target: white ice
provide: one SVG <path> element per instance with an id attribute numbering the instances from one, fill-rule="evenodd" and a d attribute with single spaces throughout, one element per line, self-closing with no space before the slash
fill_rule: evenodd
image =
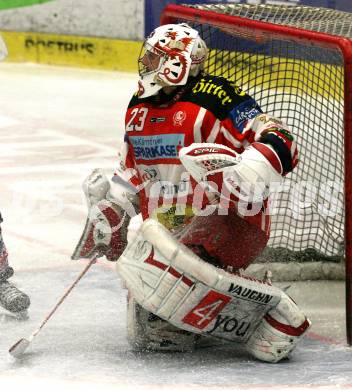
<path id="1" fill-rule="evenodd" d="M 130 97 L 136 87 L 136 75 L 27 65 L 0 64 L 0 209 L 4 217 L 3 230 L 11 262 L 16 271 L 13 281 L 31 295 L 32 303 L 27 320 L 21 320 L 0 311 L 0 388 L 71 389 L 212 389 L 343 389 L 352 387 L 352 350 L 346 346 L 344 314 L 344 282 L 293 282 L 289 292 L 313 321 L 312 331 L 288 361 L 275 365 L 257 362 L 236 346 L 214 346 L 186 354 L 133 353 L 126 340 L 125 319 L 125 293 L 111 263 L 101 261 L 93 267 L 35 339 L 22 359 L 14 360 L 8 354 L 8 348 L 22 337 L 27 337 L 34 331 L 84 266 L 82 262 L 71 261 L 70 256 L 83 228 L 86 210 L 80 184 L 92 168 L 101 167 L 110 175 L 116 163 L 117 150 L 123 139 L 124 113 Z"/>

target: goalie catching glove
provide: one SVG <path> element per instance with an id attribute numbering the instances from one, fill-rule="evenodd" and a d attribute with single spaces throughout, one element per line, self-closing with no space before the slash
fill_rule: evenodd
<path id="1" fill-rule="evenodd" d="M 270 184 L 273 182 L 281 182 L 282 178 L 282 167 L 279 159 L 272 147 L 258 142 L 256 142 L 249 146 L 241 155 L 230 148 L 223 145 L 207 143 L 195 143 L 180 150 L 179 157 L 183 165 L 196 181 L 207 185 L 220 195 L 245 201 L 250 203 L 253 202 L 261 202 L 268 197 Z"/>
<path id="2" fill-rule="evenodd" d="M 88 215 L 83 233 L 72 255 L 72 259 L 89 258 L 95 253 L 99 253 L 100 257 L 104 255 L 109 261 L 117 261 L 127 245 L 127 232 L 128 226 L 131 216 L 136 215 L 135 206 L 131 201 L 131 197 L 135 196 L 135 194 L 127 183 L 118 182 L 113 184 L 116 188 L 112 189 L 110 183 L 102 171 L 96 169 L 87 177 L 83 184 L 83 190 L 86 197 L 88 208 Z"/>
<path id="3" fill-rule="evenodd" d="M 136 239 L 128 245 L 116 266 L 131 295 L 142 307 L 180 329 L 205 336 L 209 336 L 245 344 L 248 352 L 260 360 L 271 362 L 276 362 L 287 356 L 294 348 L 311 324 L 294 302 L 282 291 L 266 282 L 236 274 L 231 274 L 204 262 L 186 247 L 175 240 L 169 231 L 155 220 L 148 219 L 144 222 Z"/>

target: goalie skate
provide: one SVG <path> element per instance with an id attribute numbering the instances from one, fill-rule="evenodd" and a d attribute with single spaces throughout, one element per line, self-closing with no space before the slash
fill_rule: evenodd
<path id="1" fill-rule="evenodd" d="M 130 344 L 134 350 L 140 350 L 184 352 L 189 352 L 194 350 L 197 338 L 196 334 L 186 331 L 176 327 L 152 313 L 148 311 L 138 304 L 134 298 L 129 295 L 127 303 L 127 337 Z"/>

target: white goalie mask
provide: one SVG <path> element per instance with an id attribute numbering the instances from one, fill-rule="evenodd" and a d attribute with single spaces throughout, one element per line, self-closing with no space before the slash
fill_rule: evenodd
<path id="1" fill-rule="evenodd" d="M 0 61 L 2 61 L 8 54 L 8 53 L 6 45 L 1 36 L 0 37 Z"/>
<path id="2" fill-rule="evenodd" d="M 207 54 L 207 47 L 204 41 L 200 37 L 198 31 L 183 23 L 184 24 L 170 24 L 161 26 L 155 29 L 145 41 L 142 48 L 138 61 L 139 67 L 139 89 L 138 93 L 139 97 L 144 98 L 154 95 L 163 87 L 185 85 L 189 76 L 196 76 L 203 69 Z"/>

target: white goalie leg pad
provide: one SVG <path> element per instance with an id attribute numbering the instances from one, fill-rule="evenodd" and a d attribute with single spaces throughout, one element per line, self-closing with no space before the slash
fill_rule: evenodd
<path id="1" fill-rule="evenodd" d="M 137 303 L 135 299 L 129 294 L 127 304 L 127 336 L 129 344 L 136 350 L 168 351 L 181 352 L 189 352 L 193 351 L 197 340 L 197 335 L 193 333 L 188 332 L 176 327 L 145 309 Z"/>
<path id="2" fill-rule="evenodd" d="M 203 261 L 186 247 L 178 242 L 171 235 L 169 231 L 156 221 L 147 219 L 143 224 L 135 241 L 129 244 L 117 263 L 117 270 L 134 299 L 144 308 L 179 328 L 190 332 L 237 342 L 246 342 L 262 320 L 264 316 L 280 302 L 282 295 L 282 291 L 266 282 L 239 275 L 230 274 Z"/>
<path id="3" fill-rule="evenodd" d="M 275 363 L 288 356 L 302 338 L 310 326 L 311 323 L 292 300 L 291 298 L 282 292 L 282 297 L 278 305 L 267 313 L 257 328 L 251 336 L 246 344 L 247 351 L 260 360 Z"/>

